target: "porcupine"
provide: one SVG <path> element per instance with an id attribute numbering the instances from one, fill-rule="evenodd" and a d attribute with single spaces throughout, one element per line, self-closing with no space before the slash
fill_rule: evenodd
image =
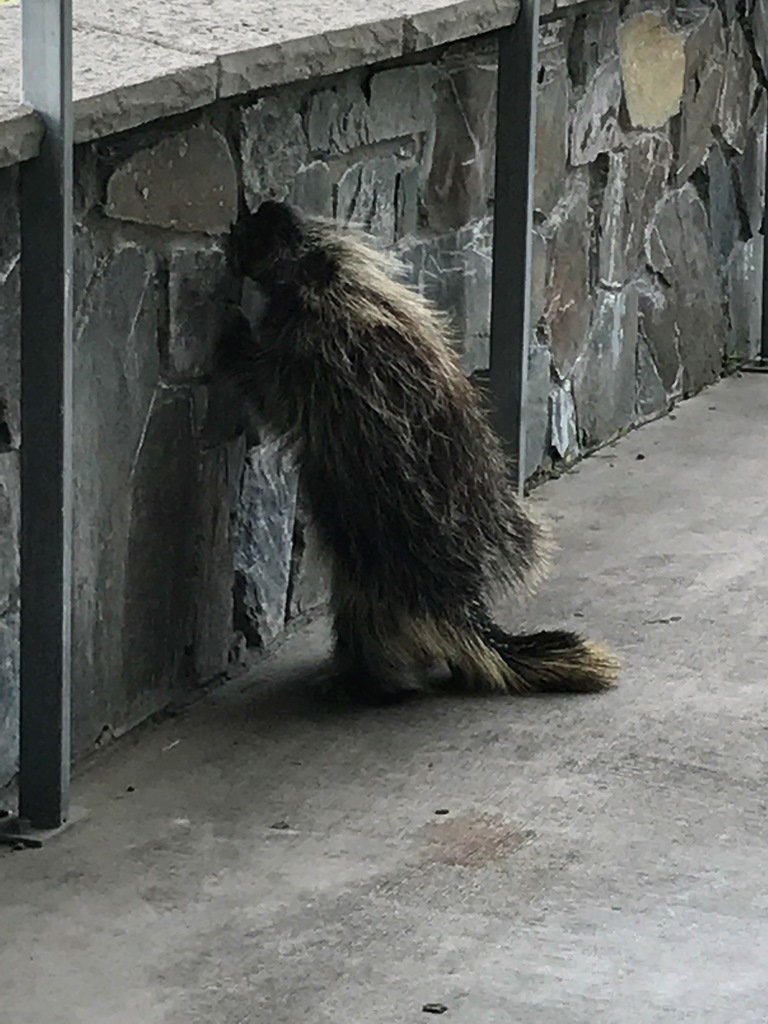
<path id="1" fill-rule="evenodd" d="M 258 284 L 266 300 L 257 334 L 240 310 L 234 310 L 220 338 L 219 363 L 263 422 L 285 438 L 297 462 L 301 490 L 330 569 L 336 681 L 374 697 L 391 698 L 438 687 L 465 692 L 586 692 L 604 690 L 615 683 L 618 663 L 606 648 L 563 629 L 516 636 L 504 631 L 489 614 L 490 597 L 529 583 L 540 573 L 546 532 L 521 506 L 506 455 L 477 389 L 466 375 L 450 345 L 446 318 L 396 277 L 395 264 L 352 231 L 330 221 L 304 217 L 287 204 L 270 200 L 241 219 L 231 235 L 231 251 L 239 272 Z"/>

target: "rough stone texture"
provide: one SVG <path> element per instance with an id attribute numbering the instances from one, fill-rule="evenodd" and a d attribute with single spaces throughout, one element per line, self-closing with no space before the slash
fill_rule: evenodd
<path id="1" fill-rule="evenodd" d="M 627 189 L 628 159 L 625 151 L 610 154 L 608 173 L 599 224 L 598 274 L 601 286 L 617 288 L 621 286 L 627 278 L 628 229 L 629 207 L 636 208 L 638 197 L 633 194 L 628 202 Z"/>
<path id="2" fill-rule="evenodd" d="M 19 456 L 17 452 L 0 453 L 0 788 L 10 779 L 15 770 L 17 749 L 18 689 L 19 568 L 20 483 L 19 478 Z"/>
<path id="3" fill-rule="evenodd" d="M 155 393 L 132 468 L 130 513 L 125 570 L 122 682 L 130 702 L 146 706 L 160 694 L 170 694 L 179 683 L 191 632 L 195 528 L 194 511 L 198 493 L 194 452 L 191 440 L 193 429 L 193 411 L 189 392 L 161 389 Z"/>
<path id="4" fill-rule="evenodd" d="M 672 147 L 666 136 L 654 134 L 644 134 L 632 139 L 627 150 L 627 176 L 625 192 L 626 204 L 625 222 L 627 226 L 627 266 L 633 274 L 641 269 L 639 262 L 644 263 L 644 253 L 645 235 L 655 207 L 664 194 L 671 171 L 673 156 Z"/>
<path id="5" fill-rule="evenodd" d="M 647 252 L 649 264 L 671 287 L 670 301 L 675 309 L 675 332 L 683 366 L 682 393 L 689 393 L 716 379 L 720 371 L 723 344 L 728 332 L 723 316 L 722 286 L 711 244 L 706 209 L 692 186 L 687 185 L 667 196 L 659 205 L 649 232 Z"/>
<path id="6" fill-rule="evenodd" d="M 107 187 L 106 212 L 114 218 L 183 231 L 200 232 L 215 235 L 227 232 L 237 213 L 237 177 L 231 153 L 223 136 L 213 128 L 202 126 L 168 136 L 148 149 L 138 151 L 113 173 Z"/>
<path id="7" fill-rule="evenodd" d="M 309 146 L 312 152 L 339 154 L 348 152 L 369 143 L 369 111 L 359 75 L 348 75 L 338 80 L 330 87 L 317 91 L 310 97 L 306 119 L 306 127 Z"/>
<path id="8" fill-rule="evenodd" d="M 133 554 L 139 564 L 129 569 L 136 574 L 145 563 L 141 541 L 147 544 L 146 554 L 159 561 L 154 572 L 161 574 L 184 530 L 178 521 L 172 534 L 164 534 L 165 549 L 154 536 L 155 523 L 147 522 L 148 537 L 138 538 L 132 528 L 133 480 L 154 405 L 155 388 L 160 368 L 156 334 L 157 308 L 154 290 L 154 259 L 139 246 L 124 246 L 108 259 L 89 288 L 86 307 L 81 310 L 75 344 L 75 464 L 77 468 L 75 495 L 73 632 L 78 639 L 73 648 L 74 708 L 74 749 L 88 750 L 104 729 L 141 715 L 151 702 L 154 711 L 167 696 L 161 691 L 152 692 L 155 670 L 149 665 L 149 677 L 142 680 L 133 668 L 134 661 L 148 665 L 143 643 L 161 646 L 160 637 L 167 627 L 175 637 L 175 626 L 160 620 L 146 621 L 147 636 L 132 628 L 133 649 L 126 644 L 126 614 L 129 541 L 134 534 Z M 155 442 L 162 448 L 176 446 L 171 434 Z M 138 691 L 143 689 L 146 704 L 142 705 Z M 167 509 L 162 514 L 172 515 L 179 510 Z"/>
<path id="9" fill-rule="evenodd" d="M 407 270 L 408 280 L 440 308 L 449 313 L 464 366 L 468 373 L 487 368 L 489 364 L 489 344 L 492 256 L 492 224 L 489 218 L 447 235 L 421 239 L 416 245 L 408 243 L 398 250 Z"/>
<path id="10" fill-rule="evenodd" d="M 426 215 L 430 227 L 438 233 L 459 228 L 471 220 L 485 216 L 493 190 L 496 114 L 496 68 L 491 64 L 478 63 L 475 67 L 456 67 L 436 85 L 435 136 L 429 176 L 425 193 Z"/>
<path id="11" fill-rule="evenodd" d="M 680 110 L 685 78 L 685 36 L 668 25 L 660 11 L 649 10 L 627 19 L 619 28 L 618 44 L 627 108 L 632 125 L 637 128 L 660 128 Z"/>
<path id="12" fill-rule="evenodd" d="M 328 164 L 321 160 L 317 160 L 300 167 L 293 180 L 288 198 L 293 205 L 309 214 L 322 217 L 331 217 L 333 213 L 333 182 Z"/>
<path id="13" fill-rule="evenodd" d="M 164 354 L 165 371 L 171 380 L 183 380 L 205 375 L 210 370 L 224 303 L 233 291 L 233 284 L 223 249 L 217 245 L 193 244 L 173 245 L 169 261 L 168 277 L 169 309 L 167 350 Z"/>
<path id="14" fill-rule="evenodd" d="M 579 451 L 579 444 L 576 409 L 570 379 L 556 383 L 551 389 L 549 396 L 549 410 L 551 441 L 551 446 L 560 458 L 566 461 L 578 455 Z"/>
<path id="15" fill-rule="evenodd" d="M 721 265 L 726 262 L 740 234 L 741 226 L 734 183 L 734 170 L 727 161 L 720 146 L 714 144 L 708 156 L 706 166 L 708 181 L 708 201 L 710 225 L 716 254 Z"/>
<path id="16" fill-rule="evenodd" d="M 383 71 L 372 75 L 368 86 L 369 92 L 366 143 L 375 143 L 433 131 L 436 118 L 436 112 L 434 88 L 441 75 L 432 64 L 425 64 Z M 461 92 L 462 98 L 472 101 L 470 89 L 465 87 Z"/>
<path id="17" fill-rule="evenodd" d="M 7 452 L 0 455 L 0 618 L 17 609 L 19 600 L 19 572 L 20 566 L 19 549 L 20 501 L 19 459 L 18 452 Z"/>
<path id="18" fill-rule="evenodd" d="M 296 477 L 277 440 L 267 440 L 260 448 L 249 451 L 242 480 L 237 512 L 235 552 L 235 624 L 245 635 L 249 643 L 261 647 L 267 646 L 279 635 L 285 623 L 289 590 L 296 501 Z"/>
<path id="19" fill-rule="evenodd" d="M 549 408 L 549 396 L 551 388 L 551 354 L 548 346 L 540 344 L 534 337 L 529 346 L 526 395 L 524 419 L 525 429 L 524 474 L 528 478 L 544 463 L 550 439 Z"/>
<path id="20" fill-rule="evenodd" d="M 18 201 L 18 176 L 16 168 L 0 170 L 0 452 L 19 445 L 21 432 L 20 413 L 20 378 L 19 355 L 20 310 L 20 278 L 19 255 L 20 247 Z"/>
<path id="21" fill-rule="evenodd" d="M 594 318 L 584 351 L 574 366 L 573 383 L 581 445 L 587 449 L 611 436 L 631 422 L 635 408 L 637 325 L 637 294 L 633 285 L 623 290 L 601 292 L 597 300 Z"/>
<path id="22" fill-rule="evenodd" d="M 591 215 L 587 182 L 579 175 L 573 179 L 567 196 L 554 212 L 548 226 L 550 233 L 550 260 L 546 294 L 545 317 L 555 363 L 561 374 L 568 374 L 573 366 L 588 332 L 591 311 L 590 274 L 590 247 Z"/>
<path id="23" fill-rule="evenodd" d="M 669 401 L 667 393 L 655 362 L 647 343 L 642 337 L 637 339 L 637 358 L 636 375 L 637 379 L 636 402 L 636 419 L 640 422 L 660 415 L 669 408 Z"/>
<path id="24" fill-rule="evenodd" d="M 768 120 L 768 98 L 763 94 L 751 122 L 743 155 L 738 168 L 741 191 L 748 220 L 750 232 L 753 236 L 761 231 L 765 202 L 766 132 L 766 127 Z"/>
<path id="25" fill-rule="evenodd" d="M 545 215 L 549 214 L 560 199 L 565 185 L 568 150 L 569 123 L 568 119 L 571 90 L 564 50 L 558 44 L 543 49 L 540 63 L 538 89 L 538 109 L 535 156 L 534 201 L 535 209 Z"/>
<path id="26" fill-rule="evenodd" d="M 733 19 L 727 30 L 728 49 L 723 74 L 723 83 L 717 110 L 717 123 L 724 139 L 735 151 L 742 153 L 746 144 L 747 128 L 757 85 L 757 81 L 747 40 L 740 22 Z"/>
<path id="27" fill-rule="evenodd" d="M 703 14 L 686 39 L 685 48 L 686 71 L 681 110 L 680 136 L 677 157 L 677 183 L 682 184 L 702 165 L 713 142 L 713 127 L 717 121 L 718 106 L 724 75 L 723 61 L 724 57 L 723 29 L 721 13 L 717 7 L 709 9 L 702 7 Z"/>
<path id="28" fill-rule="evenodd" d="M 680 349 L 679 328 L 677 321 L 677 308 L 674 294 L 656 278 L 646 277 L 638 281 L 638 324 L 640 336 L 646 344 L 657 373 L 667 394 L 676 398 L 680 396 L 682 389 L 682 358 Z"/>
<path id="29" fill-rule="evenodd" d="M 251 210 L 255 210 L 264 199 L 286 200 L 295 177 L 303 167 L 310 163 L 308 143 L 301 116 L 295 105 L 295 100 L 290 93 L 284 97 L 279 95 L 263 97 L 243 112 L 241 126 L 242 170 L 246 199 Z"/>
<path id="30" fill-rule="evenodd" d="M 233 571 L 234 557 L 231 521 L 234 505 L 235 479 L 239 483 L 240 460 L 233 460 L 235 443 L 201 452 L 193 477 L 196 487 L 194 502 L 197 509 L 197 520 L 194 537 L 194 575 L 192 586 L 194 601 L 191 641 L 193 653 L 192 670 L 195 681 L 206 682 L 215 678 L 226 671 L 233 630 Z"/>
<path id="31" fill-rule="evenodd" d="M 762 303 L 763 245 L 762 238 L 758 237 L 745 242 L 737 242 L 731 254 L 727 269 L 727 286 L 731 329 L 728 350 L 743 358 L 751 359 L 759 355 L 762 319 L 761 314 Z"/>
<path id="32" fill-rule="evenodd" d="M 356 163 L 345 172 L 338 184 L 336 215 L 343 223 L 351 222 L 361 225 L 381 243 L 391 245 L 396 241 L 397 193 L 401 162 L 396 155 L 377 157 Z"/>
<path id="33" fill-rule="evenodd" d="M 297 506 L 293 547 L 293 560 L 288 611 L 288 618 L 292 620 L 315 612 L 328 601 L 329 593 L 329 573 L 321 552 L 319 542 L 308 517 Z"/>
<path id="34" fill-rule="evenodd" d="M 763 3 L 759 0 L 752 0 L 752 26 L 757 53 L 759 57 L 764 75 L 768 76 L 768 11 Z"/>
<path id="35" fill-rule="evenodd" d="M 20 621 L 18 611 L 0 618 L 0 789 L 10 782 L 15 774 L 18 762 L 19 678 L 19 635 Z"/>
<path id="36" fill-rule="evenodd" d="M 575 166 L 593 163 L 600 154 L 610 151 L 615 146 L 618 129 L 618 112 L 623 93 L 620 61 L 616 56 L 609 58 L 597 68 L 587 85 L 584 95 L 577 101 L 572 121 L 570 143 L 570 161 Z"/>

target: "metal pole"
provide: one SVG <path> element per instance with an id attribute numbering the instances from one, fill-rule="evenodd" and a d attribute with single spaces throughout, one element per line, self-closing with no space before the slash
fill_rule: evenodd
<path id="1" fill-rule="evenodd" d="M 72 0 L 22 0 L 22 88 L 24 101 L 38 110 L 46 127 L 39 155 L 21 166 L 22 422 L 21 469 L 21 637 L 19 819 L 38 829 L 56 829 L 66 821 L 69 807 L 71 598 L 72 576 L 72 407 L 73 403 L 72 278 L 73 114 L 72 106 Z"/>
<path id="2" fill-rule="evenodd" d="M 490 362 L 490 388 L 494 403 L 498 431 L 517 467 L 518 483 L 521 492 L 526 478 L 524 416 L 530 325 L 530 278 L 536 121 L 540 0 L 521 0 L 520 14 L 516 23 L 499 34 L 497 115 Z"/>

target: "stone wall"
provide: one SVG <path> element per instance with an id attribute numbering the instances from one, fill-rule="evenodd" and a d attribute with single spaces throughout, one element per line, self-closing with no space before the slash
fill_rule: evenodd
<path id="1" fill-rule="evenodd" d="M 401 255 L 411 281 L 452 314 L 460 357 L 469 374 L 488 370 L 496 71 L 495 42 L 491 37 L 450 47 L 418 65 L 372 68 L 215 105 L 189 115 L 78 147 L 76 155 L 76 446 L 74 745 L 79 754 L 165 705 L 172 695 L 225 675 L 250 650 L 272 644 L 288 623 L 320 605 L 325 589 L 292 467 L 271 437 L 249 447 L 228 418 L 227 400 L 205 385 L 222 300 L 238 293 L 225 262 L 221 239 L 243 201 L 253 208 L 266 196 L 288 197 L 305 210 L 363 222 L 378 240 Z M 662 412 L 753 351 L 757 342 L 768 35 L 763 9 L 740 0 L 680 5 L 671 17 L 646 4 L 597 2 L 544 7 L 556 18 L 542 27 L 533 281 L 534 324 L 529 369 L 527 473 L 555 469 L 630 426 Z M 0 785 L 13 771 L 17 714 L 19 393 L 18 170 L 0 170 Z"/>
<path id="2" fill-rule="evenodd" d="M 527 472 L 569 461 L 630 426 L 665 412 L 675 400 L 693 393 L 756 352 L 758 345 L 766 118 L 766 33 L 764 7 L 756 2 L 625 3 L 581 4 L 566 18 L 546 25 L 541 37 L 540 116 L 536 162 L 533 317 L 537 329 L 530 356 L 529 397 L 531 408 Z"/>

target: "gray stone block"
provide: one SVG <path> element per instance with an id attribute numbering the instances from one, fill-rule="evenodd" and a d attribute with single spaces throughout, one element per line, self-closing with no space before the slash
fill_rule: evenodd
<path id="1" fill-rule="evenodd" d="M 138 702 L 126 696 L 123 659 L 127 568 L 136 464 L 149 421 L 159 372 L 154 257 L 136 245 L 120 248 L 100 266 L 81 308 L 75 342 L 75 393 L 74 416 L 75 450 L 74 589 L 73 631 L 77 640 L 73 648 L 73 677 L 78 681 L 74 696 L 73 736 L 76 751 L 87 750 L 106 724 L 121 724 L 139 713 Z M 162 703 L 162 693 L 152 694 L 153 674 L 144 679 L 146 705 Z M 170 552 L 162 551 L 159 572 Z"/>
<path id="2" fill-rule="evenodd" d="M 332 155 L 343 154 L 370 143 L 369 110 L 358 75 L 349 74 L 340 78 L 333 86 L 316 92 L 309 98 L 306 119 L 307 134 L 309 147 L 313 154 Z"/>
<path id="3" fill-rule="evenodd" d="M 231 475 L 233 449 L 237 448 L 237 441 L 202 453 L 196 475 L 196 497 L 197 519 L 194 538 L 195 542 L 194 576 L 192 587 L 194 601 L 192 635 L 193 661 L 192 667 L 195 680 L 205 684 L 227 670 L 233 631 L 233 595 L 234 561 L 232 521 L 234 510 Z"/>
<path id="4" fill-rule="evenodd" d="M 535 150 L 534 204 L 536 210 L 545 215 L 549 214 L 560 199 L 565 189 L 568 147 L 570 92 L 570 83 L 564 49 L 558 48 L 543 53 L 539 71 L 537 124 Z"/>
<path id="5" fill-rule="evenodd" d="M 434 145 L 424 197 L 427 219 L 431 230 L 441 233 L 456 229 L 468 222 L 486 215 L 493 187 L 496 117 L 496 69 L 493 65 L 474 62 L 465 67 L 452 68 L 444 79 L 436 84 L 433 104 L 436 114 Z"/>
<path id="6" fill-rule="evenodd" d="M 311 163 L 308 142 L 299 108 L 299 94 L 288 90 L 278 95 L 262 97 L 252 106 L 243 111 L 240 132 L 242 160 L 242 176 L 247 204 L 251 210 L 257 209 L 261 202 L 267 199 L 285 200 L 289 194 L 295 178 L 302 168 Z"/>
<path id="7" fill-rule="evenodd" d="M 458 350 L 467 373 L 488 368 L 489 362 L 491 279 L 492 222 L 489 217 L 447 235 L 423 238 L 405 243 L 398 250 L 405 266 L 408 281 L 450 317 Z"/>
<path id="8" fill-rule="evenodd" d="M 637 197 L 633 195 L 630 203 L 627 194 L 628 157 L 625 151 L 610 154 L 608 175 L 600 213 L 600 229 L 599 236 L 598 269 L 600 283 L 604 286 L 615 288 L 620 287 L 628 278 L 627 253 L 629 206 L 636 203 Z"/>
<path id="9" fill-rule="evenodd" d="M 727 268 L 727 277 L 730 330 L 728 350 L 746 359 L 751 359 L 759 355 L 762 321 L 761 313 L 762 303 L 763 243 L 762 236 L 743 242 L 737 242 L 731 254 Z"/>
<path id="10" fill-rule="evenodd" d="M 300 168 L 295 177 L 291 186 L 289 197 L 290 202 L 305 213 L 314 216 L 331 217 L 333 213 L 333 183 L 329 167 L 325 162 L 318 160 Z"/>
<path id="11" fill-rule="evenodd" d="M 574 84 L 578 87 L 583 87 L 590 81 L 597 70 L 608 59 L 617 55 L 617 38 L 620 22 L 619 4 L 600 6 L 592 13 L 588 11 L 576 20 L 570 40 L 568 62 Z"/>
<path id="12" fill-rule="evenodd" d="M 739 153 L 743 152 L 746 142 L 748 124 L 757 85 L 757 81 L 747 40 L 739 20 L 733 20 L 727 30 L 727 55 L 725 60 L 723 83 L 717 110 L 717 123 L 722 136 L 728 144 Z"/>
<path id="13" fill-rule="evenodd" d="M 632 285 L 619 291 L 600 291 L 597 298 L 594 318 L 584 351 L 575 364 L 573 371 L 573 392 L 577 411 L 580 441 L 583 447 L 588 449 L 611 438 L 618 430 L 631 424 L 635 409 L 635 394 L 637 331 L 637 293 Z"/>
<path id="14" fill-rule="evenodd" d="M 740 234 L 741 224 L 737 203 L 732 168 L 725 158 L 719 145 L 715 144 L 710 151 L 706 164 L 708 179 L 708 195 L 709 217 L 715 253 L 721 266 L 726 262 Z"/>
<path id="15" fill-rule="evenodd" d="M 20 410 L 20 276 L 19 258 L 20 246 L 18 192 L 18 174 L 16 168 L 0 169 L 0 452 L 19 446 L 21 433 Z"/>
<path id="16" fill-rule="evenodd" d="M 323 607 L 328 601 L 330 594 L 330 572 L 323 556 L 318 538 L 307 516 L 297 511 L 296 526 L 295 526 L 288 615 L 289 620 L 309 615 Z"/>
<path id="17" fill-rule="evenodd" d="M 738 171 L 742 197 L 751 232 L 754 236 L 761 231 L 765 199 L 766 133 L 766 123 L 768 115 L 768 97 L 764 92 L 751 119 L 743 155 L 738 164 Z"/>
<path id="18" fill-rule="evenodd" d="M 644 244 L 649 221 L 657 204 L 666 192 L 672 167 L 673 153 L 671 143 L 665 135 L 644 133 L 632 139 L 627 148 L 627 177 L 625 189 L 626 203 L 625 221 L 626 225 L 626 262 L 629 274 L 634 274 L 645 265 Z"/>
<path id="19" fill-rule="evenodd" d="M 652 354 L 645 339 L 639 336 L 637 344 L 636 381 L 636 395 L 635 416 L 636 420 L 641 422 L 650 418 L 654 418 L 666 411 L 669 406 L 669 400 L 660 375 Z"/>
<path id="20" fill-rule="evenodd" d="M 579 455 L 579 442 L 576 409 L 570 380 L 562 380 L 551 387 L 549 398 L 550 443 L 558 457 L 565 461 L 571 461 Z"/>
<path id="21" fill-rule="evenodd" d="M 417 163 L 401 167 L 399 174 L 396 195 L 396 213 L 395 236 L 397 240 L 415 234 L 418 228 L 421 192 L 422 169 Z"/>
<path id="22" fill-rule="evenodd" d="M 19 452 L 7 452 L 0 455 L 0 618 L 18 607 L 19 602 L 20 538 L 20 503 Z"/>
<path id="23" fill-rule="evenodd" d="M 529 346 L 525 403 L 525 444 L 523 473 L 526 479 L 533 475 L 544 463 L 549 444 L 550 427 L 549 422 L 549 398 L 551 387 L 551 354 L 548 347 L 540 344 L 533 337 Z"/>
<path id="24" fill-rule="evenodd" d="M 717 121 L 718 103 L 724 78 L 725 52 L 722 17 L 717 6 L 709 8 L 703 6 L 698 9 L 703 13 L 687 37 L 685 47 L 686 66 L 677 157 L 676 181 L 682 185 L 704 162 L 714 140 L 713 129 Z"/>
<path id="25" fill-rule="evenodd" d="M 210 369 L 226 299 L 234 294 L 234 283 L 223 249 L 217 245 L 189 242 L 171 247 L 168 268 L 168 291 L 169 309 L 167 349 L 163 354 L 164 372 L 173 381 L 187 380 L 207 374 Z"/>
<path id="26" fill-rule="evenodd" d="M 638 327 L 641 339 L 645 341 L 652 361 L 665 393 L 672 397 L 678 397 L 682 391 L 682 359 L 679 345 L 677 319 L 677 306 L 675 293 L 665 286 L 656 278 L 644 277 L 638 282 Z"/>
<path id="27" fill-rule="evenodd" d="M 283 453 L 279 440 L 271 439 L 248 453 L 242 478 L 236 514 L 234 559 L 235 569 L 235 626 L 244 633 L 250 645 L 266 646 L 278 636 L 285 625 L 292 557 L 292 549 L 296 503 L 296 472 L 289 458 Z"/>
<path id="28" fill-rule="evenodd" d="M 763 0 L 753 0 L 752 13 L 752 30 L 754 34 L 755 46 L 760 59 L 764 75 L 768 76 L 768 11 Z"/>
<path id="29" fill-rule="evenodd" d="M 124 570 L 120 695 L 127 708 L 161 706 L 190 673 L 189 653 L 194 631 L 196 508 L 199 495 L 198 465 L 193 437 L 193 415 L 189 391 L 164 388 L 156 391 L 135 457 L 130 480 L 129 504 L 129 525 Z M 208 495 L 215 502 L 220 495 Z"/>
<path id="30" fill-rule="evenodd" d="M 0 789 L 9 783 L 16 773 L 18 762 L 19 692 L 19 637 L 20 621 L 18 612 L 10 615 L 0 618 Z"/>
<path id="31" fill-rule="evenodd" d="M 728 328 L 723 313 L 723 288 L 712 246 L 706 208 L 691 185 L 687 185 L 665 197 L 658 205 L 648 235 L 647 255 L 650 266 L 670 285 L 669 305 L 674 309 L 674 331 L 672 337 L 676 337 L 683 369 L 682 387 L 685 394 L 694 392 L 718 377 L 721 367 L 721 355 Z M 661 371 L 661 360 L 649 336 L 649 343 Z"/>
<path id="32" fill-rule="evenodd" d="M 589 188 L 585 177 L 579 173 L 571 180 L 566 198 L 558 205 L 546 227 L 549 238 L 551 254 L 545 299 L 546 303 L 544 317 L 557 369 L 564 376 L 568 375 L 585 343 L 590 324 L 592 303 L 590 289 L 590 250 L 592 215 L 589 200 Z"/>
<path id="33" fill-rule="evenodd" d="M 381 71 L 372 76 L 369 83 L 368 124 L 367 140 L 370 144 L 433 131 L 435 119 L 435 104 L 434 87 L 440 75 L 432 64 L 419 64 L 411 66 Z"/>
<path id="34" fill-rule="evenodd" d="M 106 213 L 114 218 L 178 230 L 216 235 L 227 232 L 237 214 L 237 177 L 231 153 L 224 137 L 212 127 L 203 125 L 168 136 L 155 145 L 137 152 L 112 174 L 107 186 Z"/>
<path id="35" fill-rule="evenodd" d="M 396 239 L 398 181 L 401 167 L 400 161 L 394 156 L 380 156 L 356 163 L 343 174 L 338 184 L 336 216 L 343 222 L 360 225 L 383 245 L 391 245 Z"/>
<path id="36" fill-rule="evenodd" d="M 616 145 L 619 139 L 618 114 L 623 92 L 620 62 L 618 56 L 611 56 L 599 66 L 587 83 L 584 93 L 576 102 L 570 127 L 570 161 L 575 166 L 590 164 L 602 153 L 610 152 Z"/>

